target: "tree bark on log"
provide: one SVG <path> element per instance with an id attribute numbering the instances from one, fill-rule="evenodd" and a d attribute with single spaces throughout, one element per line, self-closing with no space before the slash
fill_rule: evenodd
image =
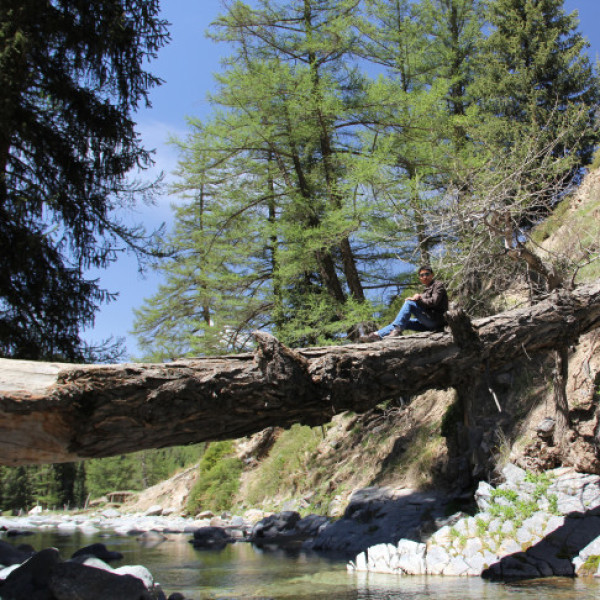
<path id="1" fill-rule="evenodd" d="M 328 422 L 334 414 L 347 410 L 364 413 L 386 399 L 419 394 L 429 389 L 459 388 L 489 369 L 494 370 L 517 359 L 552 351 L 574 343 L 579 335 L 600 327 L 600 281 L 568 291 L 556 291 L 539 304 L 471 322 L 463 315 L 449 316 L 452 332 L 417 334 L 365 345 L 351 345 L 291 350 L 266 333 L 256 332 L 257 350 L 253 353 L 207 358 L 192 358 L 165 364 L 75 365 L 0 359 L 0 464 L 13 465 L 70 461 L 92 457 L 102 457 L 140 450 L 247 436 L 272 426 L 288 427 L 297 422 L 313 426 Z"/>

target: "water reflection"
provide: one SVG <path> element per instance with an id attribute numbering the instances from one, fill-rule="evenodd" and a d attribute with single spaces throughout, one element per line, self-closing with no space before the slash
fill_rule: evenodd
<path id="1" fill-rule="evenodd" d="M 261 550 L 243 543 L 228 546 L 221 551 L 197 551 L 189 542 L 191 535 L 167 534 L 165 542 L 149 546 L 134 538 L 115 535 L 86 535 L 81 532 L 73 532 L 67 535 L 46 531 L 26 538 L 9 540 L 16 545 L 25 541 L 37 549 L 53 546 L 58 548 L 63 558 L 69 558 L 76 549 L 97 542 L 102 542 L 111 550 L 117 550 L 124 555 L 123 560 L 113 566 L 124 564 L 141 564 L 147 566 L 167 594 L 179 592 L 195 600 L 213 599 L 260 600 L 312 600 L 316 598 L 344 600 L 422 600 L 426 599 L 463 600 L 536 600 L 597 599 L 600 592 L 600 583 L 596 580 L 554 578 L 521 583 L 503 584 L 484 581 L 478 578 L 404 577 L 380 574 L 347 573 L 344 560 L 330 559 L 296 551 L 290 552 Z"/>

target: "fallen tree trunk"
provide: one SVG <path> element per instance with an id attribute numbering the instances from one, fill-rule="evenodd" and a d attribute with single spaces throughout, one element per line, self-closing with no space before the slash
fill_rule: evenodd
<path id="1" fill-rule="evenodd" d="M 575 342 L 579 335 L 600 327 L 600 281 L 568 292 L 559 290 L 537 305 L 470 322 L 460 311 L 450 315 L 451 332 L 423 334 L 390 339 L 372 344 L 290 350 L 266 333 L 256 332 L 257 350 L 253 353 L 211 358 L 193 358 L 166 364 L 76 365 L 0 360 L 0 464 L 11 465 L 70 461 L 91 457 L 101 457 L 141 450 L 246 436 L 272 426 L 288 427 L 295 423 L 318 425 L 329 421 L 334 414 L 347 410 L 365 412 L 386 399 L 414 395 L 427 390 L 462 386 L 487 368 L 493 370 L 522 357 L 549 351 Z"/>

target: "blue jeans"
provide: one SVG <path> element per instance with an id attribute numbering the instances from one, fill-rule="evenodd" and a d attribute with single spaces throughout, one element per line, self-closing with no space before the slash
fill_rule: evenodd
<path id="1" fill-rule="evenodd" d="M 398 314 L 392 323 L 375 332 L 381 337 L 385 337 L 395 329 L 393 328 L 408 329 L 419 332 L 430 331 L 436 329 L 442 325 L 439 321 L 432 319 L 424 314 L 424 310 L 418 305 L 416 301 L 410 300 L 406 300 Z"/>

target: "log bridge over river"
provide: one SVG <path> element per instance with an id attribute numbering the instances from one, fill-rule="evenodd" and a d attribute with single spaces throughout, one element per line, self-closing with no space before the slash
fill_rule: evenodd
<path id="1" fill-rule="evenodd" d="M 472 385 L 483 371 L 500 369 L 508 364 L 575 343 L 579 336 L 600 326 L 600 281 L 568 291 L 558 290 L 533 306 L 513 310 L 471 322 L 461 310 L 449 313 L 449 331 L 400 337 L 374 343 L 290 350 L 268 333 L 255 332 L 256 352 L 217 357 L 191 358 L 164 364 L 78 365 L 0 359 L 0 464 L 15 465 L 71 461 L 92 457 L 102 457 L 146 449 L 247 436 L 271 426 L 288 427 L 297 422 L 313 426 L 325 423 L 341 411 L 365 412 L 387 399 L 415 395 L 428 390 Z"/>

